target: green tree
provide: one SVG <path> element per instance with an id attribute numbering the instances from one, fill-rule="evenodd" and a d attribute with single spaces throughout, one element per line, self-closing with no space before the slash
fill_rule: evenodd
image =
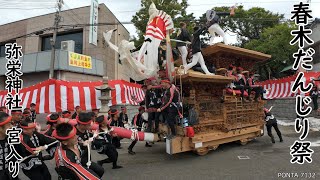
<path id="1" fill-rule="evenodd" d="M 235 11 L 235 15 L 231 17 L 229 16 L 221 17 L 221 21 L 220 25 L 223 30 L 228 30 L 232 32 L 237 34 L 237 38 L 239 43 L 235 45 L 242 47 L 248 42 L 254 39 L 259 39 L 263 29 L 271 27 L 278 25 L 285 15 L 282 14 L 274 13 L 263 8 L 259 7 L 254 7 L 247 10 L 244 9 L 243 6 L 238 6 Z M 218 12 L 229 12 L 231 7 L 222 6 L 224 7 L 217 7 L 211 8 Z M 206 14 L 204 13 L 200 19 L 201 23 L 206 21 Z"/>
<path id="2" fill-rule="evenodd" d="M 193 14 L 187 14 L 186 9 L 188 7 L 187 0 L 182 0 L 182 3 L 177 0 L 141 0 L 141 9 L 133 16 L 132 21 L 135 26 L 137 30 L 138 37 L 135 39 L 135 43 L 136 47 L 137 47 L 142 44 L 144 39 L 143 35 L 145 34 L 147 24 L 149 19 L 149 15 L 148 10 L 152 2 L 156 5 L 157 9 L 165 11 L 166 13 L 170 15 L 173 20 L 175 27 L 179 27 L 179 22 L 188 20 L 188 29 L 191 29 L 191 26 L 194 19 Z"/>
<path id="3" fill-rule="evenodd" d="M 272 77 L 279 78 L 286 75 L 279 72 L 285 67 L 293 64 L 294 60 L 292 56 L 293 53 L 297 52 L 299 46 L 292 46 L 288 43 L 292 40 L 293 36 L 290 34 L 291 30 L 297 29 L 296 25 L 292 23 L 286 22 L 275 26 L 264 29 L 260 35 L 260 39 L 255 39 L 245 44 L 245 48 L 269 54 L 273 57 L 265 63 L 261 64 L 257 64 L 255 68 L 264 80 L 269 78 L 269 72 Z"/>

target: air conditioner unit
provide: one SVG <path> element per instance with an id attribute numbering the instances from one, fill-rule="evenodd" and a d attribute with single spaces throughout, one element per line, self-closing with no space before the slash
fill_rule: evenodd
<path id="1" fill-rule="evenodd" d="M 61 41 L 61 50 L 70 51 L 70 52 L 74 52 L 75 46 L 75 42 L 73 40 L 69 40 L 67 41 Z"/>

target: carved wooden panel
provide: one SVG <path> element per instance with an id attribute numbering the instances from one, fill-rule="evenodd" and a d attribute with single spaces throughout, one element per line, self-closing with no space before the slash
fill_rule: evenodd
<path id="1" fill-rule="evenodd" d="M 230 64 L 234 64 L 234 65 L 243 67 L 245 71 L 246 70 L 251 70 L 256 62 L 257 61 L 241 58 L 243 57 L 239 57 L 235 58 L 236 57 L 232 56 L 225 54 L 221 54 L 217 56 L 205 57 L 204 56 L 205 61 L 210 61 L 210 64 L 214 64 L 217 69 L 220 68 L 228 68 Z"/>
<path id="2" fill-rule="evenodd" d="M 199 123 L 193 126 L 196 133 L 201 133 L 212 132 L 215 130 L 229 131 L 259 124 L 263 123 L 264 119 L 263 114 L 263 103 L 251 102 L 241 103 L 240 97 L 230 96 L 225 96 L 230 98 L 224 102 L 221 102 L 221 98 L 223 95 L 223 89 L 225 89 L 225 85 L 213 83 L 196 82 L 192 81 L 183 87 L 187 87 L 188 92 L 183 93 L 184 95 L 188 94 L 188 97 L 184 97 L 184 103 L 188 103 L 189 105 L 193 106 L 198 115 Z"/>
<path id="3" fill-rule="evenodd" d="M 222 130 L 224 127 L 222 123 L 218 124 L 205 126 L 199 125 L 197 125 L 193 127 L 195 132 L 196 133 L 198 134 L 199 133 L 212 132 L 220 130 Z"/>

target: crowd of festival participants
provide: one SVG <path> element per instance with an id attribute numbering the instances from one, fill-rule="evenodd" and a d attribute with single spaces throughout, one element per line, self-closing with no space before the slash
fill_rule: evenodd
<path id="1" fill-rule="evenodd" d="M 159 130 L 159 122 L 160 114 L 163 114 L 171 130 L 171 136 L 175 136 L 174 118 L 178 111 L 175 104 L 178 104 L 179 96 L 177 89 L 167 79 L 160 81 L 164 90 L 158 85 L 150 83 L 154 79 L 148 80 L 148 86 L 143 86 L 146 95 L 145 101 L 142 101 L 137 114 L 129 121 L 126 107 L 121 107 L 121 112 L 116 109 L 109 109 L 108 116 L 98 115 L 100 110 L 94 109 L 90 112 L 83 112 L 80 106 L 75 107 L 75 111 L 72 115 L 70 111 L 49 114 L 46 118 L 46 127 L 41 128 L 37 119 L 35 110 L 36 104 L 32 103 L 29 108 L 22 110 L 12 110 L 9 116 L 5 107 L 0 107 L 0 162 L 0 175 L 1 179 L 12 179 L 11 174 L 8 170 L 8 162 L 4 160 L 10 151 L 7 139 L 6 130 L 14 126 L 21 128 L 20 144 L 14 146 L 17 153 L 23 158 L 20 161 L 20 166 L 24 174 L 30 179 L 45 180 L 51 180 L 51 175 L 44 161 L 55 159 L 56 165 L 56 171 L 60 177 L 67 179 L 100 179 L 104 173 L 103 163 L 112 163 L 112 169 L 118 169 L 123 167 L 117 164 L 118 154 L 117 149 L 121 149 L 121 138 L 114 134 L 107 132 L 113 127 L 134 128 L 139 131 L 143 131 L 157 133 Z M 92 163 L 90 151 L 94 150 L 101 154 L 106 155 L 106 158 Z M 128 149 L 128 154 L 135 155 L 133 149 L 138 140 L 133 140 Z M 151 147 L 150 143 L 146 142 L 145 147 Z M 147 110 L 148 118 L 143 115 Z M 13 179 L 19 179 L 18 177 Z"/>
<path id="2" fill-rule="evenodd" d="M 103 163 L 112 163 L 112 169 L 118 169 L 123 167 L 118 164 L 118 149 L 122 149 L 121 142 L 122 138 L 113 133 L 108 133 L 111 127 L 133 128 L 139 131 L 143 131 L 155 133 L 159 133 L 159 122 L 166 123 L 170 130 L 170 134 L 165 138 L 172 138 L 176 135 L 176 131 L 175 127 L 177 116 L 183 117 L 180 110 L 181 102 L 178 88 L 167 79 L 161 79 L 160 85 L 155 78 L 149 78 L 142 87 L 145 93 L 145 100 L 141 102 L 136 115 L 129 121 L 126 108 L 121 106 L 121 110 L 114 109 L 110 109 L 107 116 L 99 115 L 99 109 L 93 109 L 92 112 L 83 112 L 80 106 L 75 107 L 75 112 L 72 114 L 68 111 L 50 114 L 46 117 L 47 127 L 41 129 L 37 122 L 35 107 L 34 103 L 30 104 L 30 108 L 25 108 L 23 111 L 19 110 L 12 110 L 11 115 L 7 114 L 5 107 L 0 107 L 0 162 L 0 175 L 1 179 L 12 179 L 8 167 L 8 162 L 4 160 L 10 151 L 7 141 L 6 130 L 14 126 L 22 128 L 22 132 L 20 138 L 21 144 L 15 146 L 17 153 L 23 158 L 20 162 L 20 166 L 24 174 L 31 179 L 44 180 L 51 180 L 51 175 L 44 161 L 55 159 L 56 165 L 56 171 L 60 177 L 67 179 L 100 179 L 104 173 Z M 244 73 L 242 68 L 230 64 L 226 76 L 234 78 L 234 81 L 227 86 L 236 92 L 239 89 L 243 102 L 252 101 L 250 96 L 245 97 L 245 91 L 249 94 L 255 90 L 255 95 L 254 100 L 264 99 L 263 96 L 264 91 L 261 87 L 254 84 L 254 73 L 246 71 Z M 90 150 L 94 150 L 101 154 L 107 157 L 96 162 L 91 161 Z M 133 140 L 128 149 L 128 154 L 135 155 L 134 147 L 138 140 Z M 268 129 L 268 133 L 274 143 L 274 139 L 271 133 L 271 126 L 275 127 L 273 122 Z M 270 113 L 265 109 L 266 119 L 270 120 Z M 279 136 L 282 142 L 281 132 L 276 129 Z M 150 142 L 146 142 L 145 147 L 151 147 Z M 146 119 L 145 113 L 149 114 Z"/>
<path id="3" fill-rule="evenodd" d="M 178 88 L 167 79 L 163 79 L 159 85 L 155 78 L 149 78 L 142 87 L 145 93 L 145 100 L 141 102 L 136 115 L 129 122 L 126 107 L 121 107 L 121 112 L 116 109 L 109 109 L 108 116 L 98 115 L 99 109 L 93 109 L 92 112 L 83 112 L 80 106 L 75 107 L 75 112 L 64 111 L 59 113 L 51 113 L 46 117 L 47 127 L 42 129 L 36 123 L 37 118 L 35 110 L 36 104 L 32 103 L 29 108 L 23 110 L 11 110 L 11 116 L 6 113 L 5 107 L 0 107 L 0 141 L 0 159 L 3 163 L 0 166 L 0 175 L 1 179 L 10 179 L 10 174 L 8 170 L 8 163 L 4 160 L 10 150 L 7 141 L 6 130 L 13 126 L 19 127 L 23 130 L 20 137 L 21 144 L 14 146 L 16 150 L 23 159 L 19 164 L 24 174 L 31 179 L 44 180 L 51 179 L 51 175 L 44 161 L 55 159 L 56 165 L 55 169 L 59 176 L 71 179 L 100 179 L 104 173 L 103 163 L 112 163 L 112 169 L 118 169 L 123 167 L 117 164 L 118 156 L 117 149 L 121 149 L 121 137 L 107 132 L 112 127 L 134 128 L 139 131 L 158 133 L 160 120 L 168 125 L 171 134 L 166 137 L 171 139 L 176 135 L 176 131 L 175 127 L 177 116 L 183 117 L 180 112 L 181 102 Z M 255 95 L 254 100 L 259 102 L 259 98 L 264 99 L 263 96 L 264 91 L 261 87 L 254 84 L 254 74 L 247 71 L 243 73 L 243 68 L 230 65 L 225 76 L 234 77 L 234 81 L 227 86 L 234 91 L 239 90 L 243 101 L 245 102 L 253 100 L 249 97 L 244 96 L 246 90 L 248 94 L 255 90 Z M 91 150 L 95 150 L 100 154 L 106 155 L 106 158 L 100 160 L 96 163 L 91 161 L 91 155 L 89 154 Z M 129 154 L 134 155 L 134 147 L 138 140 L 133 140 L 128 149 Z M 268 133 L 274 143 L 274 139 L 271 133 L 271 128 L 268 128 Z M 145 147 L 151 147 L 150 142 L 146 142 Z M 279 136 L 282 142 L 281 133 L 276 129 Z M 148 118 L 144 117 L 145 111 L 148 114 Z M 271 112 L 265 111 L 267 117 Z"/>
<path id="4" fill-rule="evenodd" d="M 8 162 L 4 160 L 10 151 L 7 139 L 6 130 L 14 126 L 22 128 L 22 132 L 20 138 L 21 144 L 15 145 L 15 149 L 23 159 L 20 162 L 20 166 L 24 174 L 31 179 L 42 180 L 51 180 L 51 175 L 44 161 L 55 159 L 56 165 L 56 171 L 60 177 L 67 179 L 100 179 L 104 173 L 103 163 L 112 163 L 112 169 L 118 169 L 123 167 L 118 164 L 118 149 L 122 149 L 121 142 L 122 138 L 109 131 L 112 127 L 132 128 L 137 130 L 155 133 L 159 133 L 159 125 L 160 121 L 168 126 L 171 132 L 165 138 L 173 138 L 176 134 L 175 124 L 178 116 L 183 117 L 180 110 L 182 105 L 180 96 L 179 89 L 167 79 L 162 79 L 159 84 L 155 78 L 151 78 L 146 80 L 142 88 L 145 93 L 145 100 L 140 103 L 140 107 L 137 109 L 138 113 L 129 121 L 126 107 L 121 107 L 121 110 L 114 109 L 110 109 L 107 116 L 99 115 L 99 109 L 94 109 L 90 112 L 83 112 L 80 106 L 75 107 L 75 113 L 67 111 L 49 114 L 46 119 L 47 127 L 41 129 L 38 124 L 35 110 L 36 104 L 32 103 L 29 108 L 22 110 L 12 110 L 10 115 L 6 113 L 7 111 L 5 107 L 0 107 L 0 163 L 0 175 L 1 179 L 12 179 L 8 167 Z M 252 101 L 250 97 L 251 92 L 255 91 L 254 100 L 256 101 L 263 100 L 265 91 L 262 87 L 255 85 L 255 77 L 253 72 L 243 71 L 243 69 L 230 64 L 225 75 L 229 77 L 233 77 L 234 81 L 228 85 L 234 95 L 237 90 L 243 102 Z M 187 64 L 186 60 L 188 51 L 185 44 L 178 44 L 178 48 L 181 54 L 183 62 L 183 69 L 186 71 L 198 63 L 206 74 L 212 75 L 216 72 L 210 68 L 207 69 L 202 56 L 200 38 L 193 38 L 191 47 L 193 56 L 191 63 Z M 275 119 L 267 108 L 265 114 L 268 134 L 274 144 L 274 138 L 271 132 L 273 126 L 276 130 L 281 142 L 283 141 Z M 181 23 L 181 32 L 177 39 L 182 41 L 190 41 L 191 38 L 186 30 L 186 23 Z M 91 161 L 91 150 L 97 151 L 100 154 L 106 155 L 106 158 L 100 160 L 96 163 Z M 131 156 L 135 154 L 134 150 L 137 140 L 133 140 L 128 148 L 128 152 Z M 207 27 L 201 28 L 196 26 L 194 36 L 198 37 Z M 146 142 L 145 147 L 151 147 L 150 142 Z M 246 98 L 245 93 L 250 94 Z M 144 114 L 148 114 L 147 119 Z"/>
<path id="5" fill-rule="evenodd" d="M 41 128 L 36 121 L 37 119 L 35 110 L 36 104 L 32 103 L 29 108 L 23 110 L 11 110 L 11 116 L 6 113 L 5 107 L 0 107 L 0 151 L 5 153 L 0 154 L 0 160 L 4 161 L 4 159 L 9 151 L 7 141 L 6 130 L 13 126 L 19 127 L 23 130 L 20 137 L 21 144 L 14 146 L 16 150 L 23 159 L 19 164 L 24 174 L 31 179 L 44 180 L 51 179 L 51 175 L 44 161 L 55 159 L 56 165 L 55 171 L 62 177 L 70 179 L 100 179 L 104 173 L 103 163 L 112 163 L 112 169 L 118 169 L 123 167 L 117 164 L 118 156 L 117 149 L 121 149 L 121 138 L 114 134 L 107 133 L 111 127 L 135 128 L 139 131 L 158 133 L 160 121 L 167 124 L 171 133 L 166 138 L 173 138 L 176 134 L 175 124 L 177 115 L 182 117 L 179 106 L 181 106 L 180 96 L 178 88 L 167 79 L 163 79 L 159 85 L 155 78 L 149 78 L 142 87 L 145 93 L 145 100 L 141 102 L 136 115 L 129 121 L 126 107 L 121 107 L 120 113 L 118 109 L 109 109 L 108 116 L 98 115 L 100 110 L 94 109 L 90 112 L 83 112 L 80 106 L 76 106 L 73 115 L 70 111 L 65 111 L 58 113 L 51 113 L 46 118 L 46 128 Z M 244 96 L 244 91 L 248 91 L 249 94 L 251 90 L 256 92 L 255 99 L 256 101 L 263 92 L 262 88 L 254 85 L 253 77 L 252 73 L 248 73 L 242 74 L 242 68 L 230 65 L 227 75 L 234 76 L 236 80 L 229 86 L 236 90 L 240 90 L 244 101 L 247 101 Z M 95 150 L 100 154 L 106 155 L 106 158 L 93 163 L 89 154 L 91 150 Z M 8 163 L 0 164 L 1 169 L 0 174 L 1 179 L 9 179 Z M 128 149 L 129 154 L 134 155 L 135 153 L 133 149 L 138 140 L 133 140 Z M 146 142 L 145 147 L 151 147 L 150 142 Z M 144 116 L 147 111 L 148 117 Z"/>

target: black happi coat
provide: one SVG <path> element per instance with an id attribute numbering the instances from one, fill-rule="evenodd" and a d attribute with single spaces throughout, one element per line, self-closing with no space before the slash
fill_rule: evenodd
<path id="1" fill-rule="evenodd" d="M 98 180 L 100 179 L 98 175 L 93 171 L 92 170 L 87 168 L 85 165 L 88 161 L 88 153 L 87 149 L 82 149 L 79 144 L 77 147 L 80 153 L 80 157 L 77 156 L 76 153 L 69 149 L 64 145 L 61 145 L 61 146 L 57 148 L 57 150 L 55 154 L 56 165 L 61 172 L 62 169 L 66 173 L 67 173 L 69 178 L 73 180 L 75 179 L 84 180 Z"/>
<path id="2" fill-rule="evenodd" d="M 214 10 L 210 10 L 210 16 L 211 16 L 215 15 L 214 16 L 211 21 L 207 22 L 207 25 L 210 26 L 216 23 L 220 23 L 220 19 L 221 20 L 219 16 L 226 16 L 230 15 L 230 12 L 215 12 Z"/>
<path id="3" fill-rule="evenodd" d="M 123 113 L 122 111 L 119 115 L 119 120 L 121 120 L 123 122 L 128 122 L 128 115 Z"/>
<path id="4" fill-rule="evenodd" d="M 35 121 L 36 117 L 36 111 L 34 110 L 32 111 L 31 112 L 31 118 L 33 122 Z"/>
<path id="5" fill-rule="evenodd" d="M 160 108 L 162 103 L 161 99 L 162 97 L 162 90 L 159 88 L 155 89 L 153 89 L 147 90 L 145 98 L 146 103 L 146 107 L 147 109 L 150 108 Z"/>
<path id="6" fill-rule="evenodd" d="M 162 101 L 163 103 L 161 107 L 161 110 L 167 112 L 177 112 L 177 107 L 175 107 L 175 105 L 178 106 L 179 98 L 179 93 L 176 88 L 172 85 L 171 86 L 171 87 L 164 92 L 163 100 Z"/>
<path id="7" fill-rule="evenodd" d="M 310 96 L 313 97 L 318 97 L 319 93 L 317 88 L 312 88 L 310 92 Z"/>
<path id="8" fill-rule="evenodd" d="M 117 120 L 112 120 L 110 124 L 110 126 L 123 127 L 124 127 L 124 123 L 119 119 Z"/>
<path id="9" fill-rule="evenodd" d="M 133 125 L 137 126 L 137 130 L 140 131 L 141 131 L 141 130 L 143 123 L 147 123 L 147 122 L 144 118 L 143 120 L 142 114 L 139 113 L 135 115 L 132 120 L 132 125 Z"/>
<path id="10" fill-rule="evenodd" d="M 71 116 L 72 119 L 76 119 L 77 115 L 78 116 L 77 112 L 73 112 L 75 113 Z"/>
<path id="11" fill-rule="evenodd" d="M 9 137 L 4 138 L 6 139 L 0 140 L 0 179 L 3 180 L 11 180 L 13 179 L 11 174 L 8 169 L 9 167 L 9 161 L 6 161 L 5 159 L 9 154 L 11 150 L 10 151 L 10 146 L 7 141 L 7 138 Z M 21 148 L 21 145 L 18 145 L 14 147 L 17 151 L 18 148 Z M 17 177 L 14 179 L 18 179 Z M 13 162 L 13 159 L 12 160 Z"/>
<path id="12" fill-rule="evenodd" d="M 192 47 L 192 54 L 197 54 L 195 53 L 201 52 L 201 41 L 200 36 L 206 29 L 206 27 L 203 27 L 199 29 L 193 33 L 193 40 L 191 45 Z"/>
<path id="13" fill-rule="evenodd" d="M 236 85 L 241 86 L 245 86 L 247 82 L 246 79 L 243 74 L 237 74 L 236 79 L 237 80 L 233 83 Z"/>
<path id="14" fill-rule="evenodd" d="M 93 143 L 96 148 L 97 148 L 97 152 L 99 153 L 103 153 L 103 146 L 107 144 L 111 144 L 112 140 L 112 138 L 109 134 L 105 133 L 104 134 L 100 134 L 94 139 Z M 99 129 L 99 132 L 102 132 L 105 131 L 100 128 Z"/>
<path id="15" fill-rule="evenodd" d="M 189 33 L 188 32 L 186 28 L 181 28 L 181 32 L 177 38 L 179 40 L 183 41 L 187 41 L 191 42 L 191 38 Z M 185 46 L 186 44 L 181 42 L 177 42 L 176 45 L 178 47 Z"/>
<path id="16" fill-rule="evenodd" d="M 78 136 L 77 140 L 78 138 L 78 142 L 80 146 L 82 149 L 86 149 L 88 147 L 84 146 L 83 147 L 83 142 L 87 140 L 89 140 L 89 138 L 93 137 L 93 134 L 91 133 L 87 130 L 83 133 L 81 132 L 76 128 L 77 132 L 76 135 Z"/>
<path id="17" fill-rule="evenodd" d="M 22 146 L 22 148 L 18 148 L 17 151 L 22 157 L 25 157 L 31 155 L 35 149 L 35 148 L 49 144 L 56 141 L 55 139 L 35 131 L 32 135 L 32 136 L 27 135 L 23 133 L 20 135 L 20 139 Z M 41 165 L 45 162 L 43 162 L 42 152 L 40 152 L 37 156 L 33 156 L 23 161 L 20 165 L 22 169 L 26 170 L 30 170 L 30 169 Z M 56 144 L 49 147 L 48 147 L 47 151 L 53 158 L 53 155 L 56 149 L 57 144 Z"/>
<path id="18" fill-rule="evenodd" d="M 54 130 L 53 126 L 49 125 L 48 124 L 48 129 L 42 133 L 44 134 L 51 137 Z"/>

